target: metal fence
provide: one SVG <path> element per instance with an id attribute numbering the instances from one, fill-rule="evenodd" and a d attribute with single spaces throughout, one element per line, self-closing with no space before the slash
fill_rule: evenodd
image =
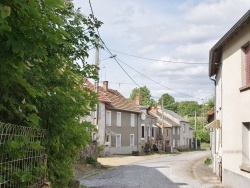
<path id="1" fill-rule="evenodd" d="M 31 187 L 38 188 L 42 187 L 46 179 L 46 166 L 47 160 L 44 149 L 41 145 L 41 142 L 45 134 L 45 130 L 39 130 L 27 127 L 10 124 L 0 123 L 0 188 L 16 188 Z"/>

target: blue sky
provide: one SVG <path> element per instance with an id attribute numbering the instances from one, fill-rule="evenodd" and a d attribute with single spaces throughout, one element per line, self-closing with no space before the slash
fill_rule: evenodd
<path id="1" fill-rule="evenodd" d="M 250 0 L 148 0 L 92 0 L 91 3 L 96 17 L 104 23 L 99 31 L 102 39 L 113 54 L 116 54 L 120 65 L 125 69 L 129 76 L 121 68 L 114 59 L 107 59 L 100 62 L 100 83 L 105 80 L 109 81 L 109 87 L 117 90 L 128 98 L 133 88 L 140 86 L 147 86 L 156 101 L 163 93 L 168 93 L 174 97 L 176 101 L 191 100 L 202 101 L 201 99 L 207 100 L 213 96 L 214 92 L 214 87 L 213 82 L 209 80 L 208 73 L 208 64 L 209 50 L 250 8 Z M 91 12 L 88 0 L 73 0 L 76 8 L 79 7 L 84 15 L 89 15 Z M 147 60 L 131 57 L 117 52 L 119 52 L 163 61 L 156 61 Z M 100 50 L 100 60 L 104 59 L 110 56 L 108 52 L 104 50 Z M 89 63 L 94 63 L 94 49 L 90 53 Z M 182 62 L 185 63 L 169 63 L 164 61 Z M 128 66 L 138 71 L 131 70 Z"/>

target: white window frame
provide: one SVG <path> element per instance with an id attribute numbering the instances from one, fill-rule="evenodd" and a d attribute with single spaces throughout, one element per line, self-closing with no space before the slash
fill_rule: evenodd
<path id="1" fill-rule="evenodd" d="M 135 127 L 135 114 L 131 114 L 130 117 L 130 125 L 131 127 Z"/>
<path id="2" fill-rule="evenodd" d="M 121 127 L 121 112 L 117 112 L 117 118 L 116 125 L 119 127 Z"/>
<path id="3" fill-rule="evenodd" d="M 173 135 L 175 135 L 175 127 L 171 128 L 173 129 Z"/>
<path id="4" fill-rule="evenodd" d="M 111 111 L 106 111 L 106 124 L 107 126 L 111 126 Z"/>
<path id="5" fill-rule="evenodd" d="M 116 137 L 116 147 L 121 147 L 121 134 L 117 134 Z M 119 137 L 119 141 L 118 139 Z"/>
<path id="6" fill-rule="evenodd" d="M 134 140 L 135 138 L 134 134 L 130 134 L 130 146 L 134 146 Z"/>

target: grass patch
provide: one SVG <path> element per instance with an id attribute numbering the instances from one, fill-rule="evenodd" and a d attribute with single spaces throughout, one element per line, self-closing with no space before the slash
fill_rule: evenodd
<path id="1" fill-rule="evenodd" d="M 208 150 L 210 149 L 210 143 L 202 142 L 201 145 L 201 149 Z"/>

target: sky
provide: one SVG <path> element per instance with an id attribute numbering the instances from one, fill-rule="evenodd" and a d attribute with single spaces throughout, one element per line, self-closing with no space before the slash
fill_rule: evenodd
<path id="1" fill-rule="evenodd" d="M 101 37 L 112 54 L 116 55 L 117 63 L 107 50 L 100 49 L 100 86 L 104 80 L 109 82 L 109 88 L 115 89 L 128 98 L 132 90 L 137 87 L 141 87 L 145 86 L 149 89 L 154 100 L 158 101 L 162 94 L 167 93 L 174 97 L 176 101 L 188 101 L 192 100 L 200 103 L 205 102 L 214 96 L 214 82 L 210 80 L 208 73 L 209 51 L 222 36 L 247 12 L 250 7 L 250 0 L 140 0 L 91 0 L 93 11 L 96 18 L 104 23 L 99 30 Z M 75 8 L 81 8 L 81 12 L 87 16 L 91 13 L 89 0 L 73 0 Z M 88 62 L 92 64 L 95 63 L 95 50 L 88 51 L 90 55 Z"/>

